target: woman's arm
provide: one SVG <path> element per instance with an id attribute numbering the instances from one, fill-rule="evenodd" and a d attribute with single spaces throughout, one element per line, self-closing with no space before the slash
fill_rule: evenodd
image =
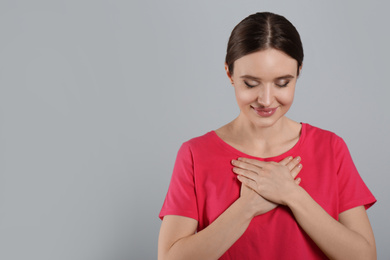
<path id="1" fill-rule="evenodd" d="M 160 230 L 158 249 L 158 259 L 162 260 L 169 259 L 217 259 L 223 255 L 245 231 L 253 217 L 267 212 L 275 208 L 277 205 L 267 200 L 260 196 L 254 191 L 245 186 L 241 186 L 241 196 L 237 200 L 211 224 L 200 232 L 196 233 L 198 223 L 195 219 L 179 216 L 169 215 L 164 217 Z M 288 157 L 284 159 L 281 163 L 286 166 L 292 179 L 297 176 L 301 168 L 297 167 L 297 162 Z M 295 183 L 299 184 L 300 180 L 298 178 Z"/>
<path id="2" fill-rule="evenodd" d="M 205 229 L 195 234 L 197 228 L 198 222 L 193 219 L 180 216 L 169 215 L 164 217 L 160 231 L 158 247 L 158 259 L 162 260 L 169 259 L 218 259 L 223 253 L 227 251 L 230 247 L 244 232 L 248 226 L 253 216 L 246 204 L 245 199 L 240 198 L 230 206 L 230 207 Z M 253 192 L 254 196 L 261 197 Z"/>
<path id="3" fill-rule="evenodd" d="M 331 259 L 376 259 L 376 252 L 374 236 L 367 215 L 363 206 L 358 207 L 345 211 L 339 215 L 339 222 L 330 216 L 305 190 L 296 184 L 288 173 L 288 169 L 280 164 L 273 162 L 268 163 L 246 158 L 241 158 L 234 162 L 235 167 L 234 170 L 239 176 L 239 180 L 244 184 L 248 186 L 265 198 L 276 203 L 288 206 L 293 213 L 298 223 L 324 253 Z"/>
<path id="4" fill-rule="evenodd" d="M 323 252 L 331 259 L 362 259 L 367 260 L 372 259 L 376 259 L 376 249 L 374 235 L 367 215 L 363 205 L 346 211 L 339 215 L 339 221 L 337 221 L 328 214 L 320 205 L 315 202 L 303 188 L 297 187 L 295 191 L 286 202 L 287 206 L 291 209 L 296 219 L 299 224 Z"/>

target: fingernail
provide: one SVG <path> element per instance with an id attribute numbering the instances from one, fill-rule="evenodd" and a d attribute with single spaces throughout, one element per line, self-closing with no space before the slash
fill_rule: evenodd
<path id="1" fill-rule="evenodd" d="M 299 156 L 295 158 L 296 161 L 300 161 L 301 159 L 301 157 Z"/>
<path id="2" fill-rule="evenodd" d="M 234 160 L 231 160 L 231 163 L 234 165 L 236 161 L 237 160 L 232 159 Z"/>
<path id="3" fill-rule="evenodd" d="M 302 168 L 302 164 L 300 164 L 296 167 L 301 168 Z"/>

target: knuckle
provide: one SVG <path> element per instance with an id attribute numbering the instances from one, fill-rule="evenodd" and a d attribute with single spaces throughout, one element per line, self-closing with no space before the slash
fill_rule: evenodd
<path id="1" fill-rule="evenodd" d="M 238 160 L 234 162 L 234 165 L 239 167 L 243 165 L 242 164 L 241 161 Z"/>
<path id="2" fill-rule="evenodd" d="M 290 167 L 294 167 L 297 163 L 295 160 L 293 160 L 289 162 L 286 166 Z"/>
<path id="3" fill-rule="evenodd" d="M 286 166 L 290 169 L 288 170 L 292 170 L 297 164 L 298 163 L 293 161 L 291 162 Z"/>
<path id="4" fill-rule="evenodd" d="M 250 159 L 246 158 L 240 158 L 239 161 L 242 162 L 247 162 L 245 163 L 249 162 Z"/>

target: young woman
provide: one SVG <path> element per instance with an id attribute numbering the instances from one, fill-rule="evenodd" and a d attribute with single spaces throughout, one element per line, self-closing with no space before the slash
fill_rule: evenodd
<path id="1" fill-rule="evenodd" d="M 302 68 L 303 52 L 300 36 L 293 25 L 283 17 L 272 13 L 256 13 L 244 19 L 233 30 L 228 43 L 225 69 L 234 89 L 240 113 L 236 119 L 221 128 L 185 142 L 178 152 L 170 186 L 159 217 L 163 219 L 159 236 L 158 259 L 347 259 L 376 259 L 376 250 L 374 236 L 365 210 L 376 201 L 358 174 L 346 145 L 342 139 L 333 133 L 304 123 L 299 123 L 285 117 L 293 101 L 297 78 Z"/>

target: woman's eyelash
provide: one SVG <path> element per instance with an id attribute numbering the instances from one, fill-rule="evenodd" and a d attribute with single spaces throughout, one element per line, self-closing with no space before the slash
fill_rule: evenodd
<path id="1" fill-rule="evenodd" d="M 276 84 L 277 86 L 282 88 L 287 86 L 288 85 L 290 81 L 288 81 L 284 84 Z M 244 80 L 245 85 L 249 88 L 252 88 L 256 86 L 257 85 L 251 85 L 245 81 Z"/>
<path id="2" fill-rule="evenodd" d="M 248 88 L 252 88 L 256 86 L 248 84 L 245 80 L 244 82 L 245 84 Z"/>
<path id="3" fill-rule="evenodd" d="M 290 81 L 289 81 L 284 84 L 276 84 L 277 86 L 282 88 L 287 86 L 288 85 Z"/>

